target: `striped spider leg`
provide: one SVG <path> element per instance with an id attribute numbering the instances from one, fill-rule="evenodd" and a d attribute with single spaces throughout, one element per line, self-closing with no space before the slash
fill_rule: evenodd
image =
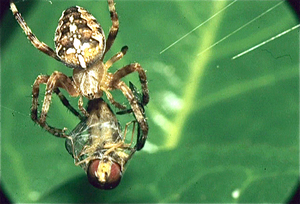
<path id="1" fill-rule="evenodd" d="M 139 107 L 142 111 L 143 117 L 146 118 L 143 101 L 143 95 L 139 93 L 136 86 L 134 86 L 134 84 L 130 82 L 129 81 L 129 86 L 133 93 L 135 97 L 138 102 Z M 137 142 L 136 146 L 137 150 L 143 149 L 142 148 L 145 144 L 147 138 L 144 134 L 142 130 L 146 127 L 140 127 L 142 126 L 138 125 L 137 136 Z M 126 109 L 128 110 L 123 110 L 116 113 L 120 115 L 125 114 L 131 113 L 134 111 L 131 109 Z"/>

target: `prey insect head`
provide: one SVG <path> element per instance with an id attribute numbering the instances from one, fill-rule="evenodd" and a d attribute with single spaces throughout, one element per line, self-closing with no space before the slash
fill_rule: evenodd
<path id="1" fill-rule="evenodd" d="M 99 159 L 91 160 L 88 167 L 87 174 L 88 179 L 91 184 L 95 187 L 101 189 L 110 190 L 108 189 L 113 189 L 118 186 L 121 180 L 122 176 L 122 171 L 120 165 L 115 162 L 114 162 L 107 158 L 103 158 L 105 159 Z"/>

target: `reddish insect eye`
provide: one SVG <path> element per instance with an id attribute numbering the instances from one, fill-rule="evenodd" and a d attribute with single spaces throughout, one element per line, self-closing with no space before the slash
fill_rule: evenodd
<path id="1" fill-rule="evenodd" d="M 117 187 L 121 180 L 122 174 L 121 170 L 120 165 L 114 162 L 102 162 L 98 159 L 91 161 L 88 168 L 87 174 L 89 182 L 96 188 L 108 190 Z"/>

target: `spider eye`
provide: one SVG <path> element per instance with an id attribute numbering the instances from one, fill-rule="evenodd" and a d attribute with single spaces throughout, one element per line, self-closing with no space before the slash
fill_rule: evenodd
<path id="1" fill-rule="evenodd" d="M 87 172 L 87 176 L 90 183 L 95 187 L 101 189 L 109 190 L 114 188 L 117 187 L 121 180 L 122 174 L 120 165 L 114 162 L 100 161 L 99 159 L 95 159 L 90 162 L 89 165 Z"/>
<path id="2" fill-rule="evenodd" d="M 97 21 L 89 12 L 84 9 L 80 7 L 76 6 L 68 9 L 63 12 L 61 17 L 59 20 L 59 24 L 56 30 L 55 37 L 56 55 L 68 66 L 74 68 L 86 68 L 94 63 L 98 60 L 102 58 L 105 48 L 106 44 L 105 37 L 104 33 L 100 25 Z"/>

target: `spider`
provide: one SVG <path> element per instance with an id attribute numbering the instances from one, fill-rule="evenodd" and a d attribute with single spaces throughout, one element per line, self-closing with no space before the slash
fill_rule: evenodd
<path id="1" fill-rule="evenodd" d="M 38 40 L 18 11 L 16 5 L 11 0 L 10 7 L 16 20 L 24 31 L 31 43 L 39 50 L 60 62 L 73 69 L 73 76 L 69 77 L 62 73 L 57 71 L 53 72 L 52 75 L 39 75 L 33 83 L 31 116 L 32 120 L 52 134 L 58 137 L 65 137 L 65 129 L 59 129 L 52 127 L 45 122 L 50 105 L 53 91 L 57 88 L 61 88 L 66 90 L 71 97 L 79 97 L 78 104 L 79 109 L 87 118 L 89 114 L 83 106 L 83 96 L 91 100 L 101 98 L 104 92 L 111 103 L 119 109 L 125 109 L 126 107 L 116 102 L 110 92 L 111 90 L 119 89 L 127 99 L 141 129 L 143 140 L 146 140 L 148 132 L 148 126 L 142 110 L 130 88 L 120 79 L 133 72 L 137 72 L 141 83 L 143 97 L 141 104 L 146 105 L 149 101 L 149 93 L 146 74 L 140 64 L 136 63 L 130 64 L 123 67 L 118 70 L 113 74 L 107 71 L 114 63 L 122 58 L 128 50 L 127 46 L 122 47 L 121 51 L 116 54 L 104 63 L 103 60 L 105 55 L 110 49 L 113 44 L 119 29 L 119 22 L 115 7 L 113 0 L 108 0 L 108 6 L 112 23 L 108 36 L 106 41 L 103 29 L 97 21 L 88 11 L 81 7 L 77 6 L 68 8 L 63 12 L 56 29 L 54 41 L 55 41 L 55 51 L 51 49 L 48 45 Z M 37 112 L 38 108 L 39 86 L 46 83 L 46 90 L 40 117 Z M 143 145 L 136 148 L 140 151 Z"/>
<path id="2" fill-rule="evenodd" d="M 65 143 L 67 151 L 73 156 L 76 165 L 80 165 L 86 172 L 89 182 L 94 186 L 101 189 L 112 189 L 118 186 L 125 170 L 125 166 L 137 149 L 137 146 L 131 147 L 135 127 L 135 123 L 133 123 L 133 128 L 131 140 L 130 144 L 125 143 L 126 132 L 128 127 L 133 121 L 126 124 L 123 137 L 122 135 L 121 127 L 116 117 L 106 102 L 101 98 L 88 101 L 87 113 L 89 113 L 89 117 L 83 119 L 72 131 L 67 138 Z M 62 101 L 64 97 L 60 97 Z"/>

